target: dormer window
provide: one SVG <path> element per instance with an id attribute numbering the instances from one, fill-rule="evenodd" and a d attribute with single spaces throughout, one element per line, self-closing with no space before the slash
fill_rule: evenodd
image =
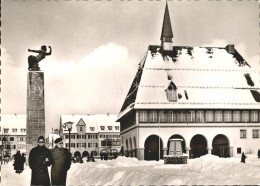
<path id="1" fill-rule="evenodd" d="M 105 126 L 100 126 L 101 130 L 105 130 Z"/>
<path id="2" fill-rule="evenodd" d="M 168 101 L 172 102 L 176 102 L 177 100 L 177 88 L 175 84 L 171 81 L 171 82 L 166 90 L 166 93 Z"/>
<path id="3" fill-rule="evenodd" d="M 112 126 L 108 126 L 108 130 L 112 130 Z"/>
<path id="4" fill-rule="evenodd" d="M 90 127 L 90 130 L 93 131 L 95 130 L 95 127 Z"/>

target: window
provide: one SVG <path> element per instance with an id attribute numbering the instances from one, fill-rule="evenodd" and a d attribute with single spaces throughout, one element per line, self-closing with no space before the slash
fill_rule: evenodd
<path id="1" fill-rule="evenodd" d="M 223 122 L 223 112 L 221 111 L 215 111 L 215 122 Z"/>
<path id="2" fill-rule="evenodd" d="M 232 122 L 232 112 L 230 111 L 224 111 L 224 122 Z"/>
<path id="3" fill-rule="evenodd" d="M 18 137 L 17 140 L 20 141 L 24 141 L 24 137 Z"/>
<path id="4" fill-rule="evenodd" d="M 242 111 L 242 122 L 249 122 L 249 111 Z"/>
<path id="5" fill-rule="evenodd" d="M 171 102 L 176 102 L 177 100 L 177 90 L 176 92 L 177 88 L 176 86 L 172 81 L 166 90 L 166 92 L 167 100 Z"/>
<path id="6" fill-rule="evenodd" d="M 112 135 L 106 135 L 106 138 L 112 138 Z"/>
<path id="7" fill-rule="evenodd" d="M 252 137 L 255 138 L 259 138 L 259 130 L 255 129 L 253 129 L 252 132 Z"/>
<path id="8" fill-rule="evenodd" d="M 90 130 L 93 131 L 95 130 L 95 127 L 90 127 Z"/>
<path id="9" fill-rule="evenodd" d="M 258 111 L 251 111 L 250 116 L 251 123 L 252 122 L 258 122 Z"/>
<path id="10" fill-rule="evenodd" d="M 71 143 L 71 147 L 74 148 L 75 148 L 75 143 Z"/>
<path id="11" fill-rule="evenodd" d="M 240 118 L 240 111 L 233 111 L 233 122 L 240 122 L 241 121 Z"/>
<path id="12" fill-rule="evenodd" d="M 81 147 L 81 143 L 77 143 L 77 148 L 80 148 Z"/>
<path id="13" fill-rule="evenodd" d="M 239 148 L 241 147 L 237 148 L 237 154 L 241 154 L 241 148 Z"/>
<path id="14" fill-rule="evenodd" d="M 147 115 L 147 111 L 140 111 L 140 117 L 139 115 L 140 122 L 147 122 L 148 118 Z"/>
<path id="15" fill-rule="evenodd" d="M 108 130 L 112 130 L 112 126 L 108 126 Z"/>
<path id="16" fill-rule="evenodd" d="M 77 139 L 81 139 L 81 135 L 77 135 Z"/>
<path id="17" fill-rule="evenodd" d="M 82 135 L 82 139 L 86 139 L 86 135 Z"/>
<path id="18" fill-rule="evenodd" d="M 93 134 L 93 139 L 98 139 L 98 135 L 97 134 Z"/>
<path id="19" fill-rule="evenodd" d="M 4 129 L 4 133 L 8 133 L 9 129 L 5 128 Z"/>
<path id="20" fill-rule="evenodd" d="M 80 131 L 83 131 L 83 127 L 80 126 Z"/>
<path id="21" fill-rule="evenodd" d="M 10 137 L 10 141 L 14 141 L 14 137 Z"/>
<path id="22" fill-rule="evenodd" d="M 240 138 L 246 138 L 246 130 L 240 130 Z"/>
<path id="23" fill-rule="evenodd" d="M 149 114 L 149 122 L 157 122 L 157 111 L 150 111 Z"/>
<path id="24" fill-rule="evenodd" d="M 113 135 L 113 138 L 118 138 L 118 135 Z"/>
<path id="25" fill-rule="evenodd" d="M 115 130 L 119 130 L 119 126 L 115 126 Z"/>
<path id="26" fill-rule="evenodd" d="M 214 118 L 213 111 L 206 111 L 206 122 L 214 122 Z"/>
<path id="27" fill-rule="evenodd" d="M 204 122 L 204 111 L 197 111 L 196 114 L 196 122 Z"/>
<path id="28" fill-rule="evenodd" d="M 100 135 L 100 138 L 105 138 L 105 135 Z"/>
<path id="29" fill-rule="evenodd" d="M 69 135 L 66 134 L 65 137 L 65 139 L 69 139 Z"/>
<path id="30" fill-rule="evenodd" d="M 88 139 L 92 139 L 92 135 L 89 134 L 88 137 Z"/>
<path id="31" fill-rule="evenodd" d="M 75 135 L 71 135 L 71 139 L 75 139 Z"/>
<path id="32" fill-rule="evenodd" d="M 105 126 L 100 126 L 101 130 L 105 130 Z"/>
<path id="33" fill-rule="evenodd" d="M 177 113 L 174 111 L 169 111 L 168 116 L 168 122 L 172 123 L 176 123 L 177 121 Z"/>
<path id="34" fill-rule="evenodd" d="M 178 123 L 179 122 L 186 122 L 186 118 L 185 111 L 181 111 L 177 112 Z"/>
<path id="35" fill-rule="evenodd" d="M 187 111 L 186 115 L 187 119 L 186 117 L 187 121 L 188 122 L 195 122 L 195 111 Z"/>
<path id="36" fill-rule="evenodd" d="M 66 148 L 69 148 L 69 143 L 65 143 Z"/>
<path id="37" fill-rule="evenodd" d="M 167 121 L 167 115 L 166 111 L 159 111 L 159 122 L 164 123 L 168 122 Z"/>
<path id="38" fill-rule="evenodd" d="M 15 133 L 17 133 L 17 129 L 16 128 L 12 128 L 12 132 Z"/>
<path id="39" fill-rule="evenodd" d="M 93 147 L 98 147 L 98 143 L 94 143 L 95 146 Z"/>
<path id="40" fill-rule="evenodd" d="M 86 148 L 86 143 L 82 143 L 82 147 L 85 148 Z"/>
<path id="41" fill-rule="evenodd" d="M 88 143 L 88 147 L 92 147 L 92 143 Z"/>

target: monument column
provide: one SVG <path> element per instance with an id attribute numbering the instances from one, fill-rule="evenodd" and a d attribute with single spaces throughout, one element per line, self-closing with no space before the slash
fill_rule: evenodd
<path id="1" fill-rule="evenodd" d="M 29 71 L 27 75 L 27 113 L 26 118 L 27 116 L 26 127 L 26 149 L 27 157 L 29 156 L 29 152 L 33 147 L 37 146 L 37 140 L 39 136 L 41 136 L 45 137 L 45 116 L 44 95 L 44 73 L 40 71 Z"/>

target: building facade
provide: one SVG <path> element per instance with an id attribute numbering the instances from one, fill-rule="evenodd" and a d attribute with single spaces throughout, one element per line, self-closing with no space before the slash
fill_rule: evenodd
<path id="1" fill-rule="evenodd" d="M 0 127 L 1 154 L 0 152 L 1 156 L 9 155 L 9 157 L 11 157 L 15 154 L 18 149 L 22 153 L 26 153 L 26 115 L 10 114 L 1 114 Z"/>
<path id="2" fill-rule="evenodd" d="M 65 147 L 69 149 L 69 132 L 66 125 L 67 122 L 73 122 L 72 128 L 70 134 L 70 141 L 71 146 L 70 147 L 72 155 L 75 155 L 76 152 L 82 156 L 93 154 L 95 156 L 99 156 L 103 153 L 107 153 L 112 156 L 113 155 L 118 154 L 121 148 L 120 129 L 120 124 L 116 120 L 117 116 L 109 114 L 96 114 L 94 115 L 62 115 L 60 122 L 60 136 L 64 139 Z"/>
<path id="3" fill-rule="evenodd" d="M 173 42 L 173 35 L 168 7 L 166 2 L 165 11 L 161 36 L 161 45 L 150 45 L 143 60 L 139 64 L 139 68 L 122 107 L 117 120 L 120 124 L 122 145 L 129 156 L 136 157 L 141 160 L 158 160 L 168 153 L 168 143 L 169 139 L 179 138 L 183 139 L 183 150 L 191 158 L 195 158 L 207 154 L 213 154 L 222 157 L 240 157 L 242 152 L 256 154 L 260 146 L 259 132 L 260 128 L 260 92 L 259 75 L 250 66 L 236 50 L 234 45 L 230 45 L 222 47 L 203 47 L 175 46 Z"/>

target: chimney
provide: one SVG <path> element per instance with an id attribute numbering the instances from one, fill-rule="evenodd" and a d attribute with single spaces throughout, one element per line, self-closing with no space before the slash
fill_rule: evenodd
<path id="1" fill-rule="evenodd" d="M 235 49 L 233 44 L 230 44 L 226 46 L 225 49 L 226 49 L 228 53 L 233 54 L 235 53 Z"/>

